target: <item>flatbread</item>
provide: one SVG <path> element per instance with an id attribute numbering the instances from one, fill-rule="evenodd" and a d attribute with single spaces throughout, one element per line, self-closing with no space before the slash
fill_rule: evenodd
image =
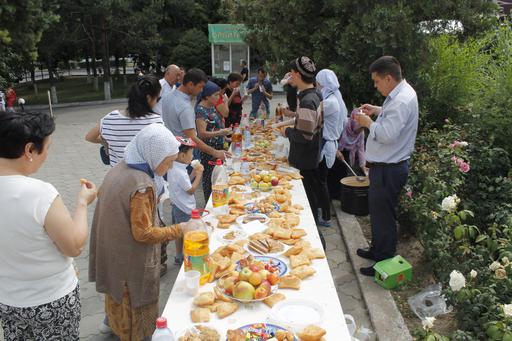
<path id="1" fill-rule="evenodd" d="M 303 341 L 318 341 L 322 339 L 322 338 L 326 333 L 326 331 L 320 327 L 313 325 L 308 325 L 302 332 L 298 333 L 299 338 Z"/>
<path id="2" fill-rule="evenodd" d="M 238 310 L 238 304 L 229 302 L 222 302 L 217 308 L 217 317 L 221 319 L 226 317 L 232 314 Z"/>
<path id="3" fill-rule="evenodd" d="M 268 306 L 271 308 L 276 304 L 281 301 L 287 298 L 286 297 L 284 294 L 280 293 L 275 293 L 275 294 L 271 296 L 264 299 L 263 302 Z"/>
<path id="4" fill-rule="evenodd" d="M 202 307 L 212 305 L 215 301 L 215 297 L 214 293 L 210 292 L 203 292 L 194 298 L 193 303 L 195 305 L 199 307 Z"/>
<path id="5" fill-rule="evenodd" d="M 210 320 L 210 310 L 207 308 L 196 308 L 191 311 L 191 319 L 193 323 L 200 323 L 209 322 Z"/>

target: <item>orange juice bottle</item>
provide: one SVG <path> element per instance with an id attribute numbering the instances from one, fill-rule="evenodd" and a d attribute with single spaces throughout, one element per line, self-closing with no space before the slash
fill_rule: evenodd
<path id="1" fill-rule="evenodd" d="M 192 210 L 191 219 L 184 225 L 184 265 L 185 271 L 196 270 L 201 273 L 200 280 L 201 285 L 205 284 L 208 280 L 210 276 L 210 272 L 208 264 L 209 254 L 209 233 L 205 223 L 204 224 L 198 209 Z"/>
<path id="2" fill-rule="evenodd" d="M 212 185 L 212 201 L 213 209 L 216 214 L 226 214 L 228 210 L 229 194 L 228 178 L 228 174 L 225 166 L 223 165 L 222 160 L 218 159 L 214 168 L 211 179 Z"/>

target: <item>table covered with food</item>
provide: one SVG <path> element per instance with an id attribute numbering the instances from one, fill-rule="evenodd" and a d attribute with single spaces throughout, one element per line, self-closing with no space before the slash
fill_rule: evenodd
<path id="1" fill-rule="evenodd" d="M 229 193 L 228 205 L 213 207 L 212 197 L 205 208 L 211 213 L 201 218 L 210 229 L 207 240 L 208 254 L 204 259 L 207 269 L 201 273 L 199 290 L 191 288 L 185 274 L 195 266 L 196 258 L 185 255 L 185 261 L 177 277 L 163 313 L 178 340 L 224 340 L 235 341 L 258 340 L 286 341 L 351 340 L 331 272 L 306 195 L 299 172 L 287 164 L 286 157 L 274 154 L 276 136 L 271 129 L 252 127 L 252 146 L 239 151 L 230 171 L 227 191 L 221 187 L 221 193 Z M 194 246 L 189 241 L 185 240 L 185 248 Z"/>

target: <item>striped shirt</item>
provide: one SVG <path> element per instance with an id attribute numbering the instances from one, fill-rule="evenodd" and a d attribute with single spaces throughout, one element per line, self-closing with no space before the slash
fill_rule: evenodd
<path id="1" fill-rule="evenodd" d="M 140 130 L 149 125 L 155 123 L 163 124 L 163 121 L 160 115 L 154 114 L 149 114 L 145 116 L 136 118 L 132 118 L 122 115 L 118 110 L 114 110 L 101 119 L 100 124 L 100 133 L 103 138 L 108 144 L 108 150 L 110 161 L 110 165 L 113 167 L 124 158 L 124 150 L 127 145 Z"/>

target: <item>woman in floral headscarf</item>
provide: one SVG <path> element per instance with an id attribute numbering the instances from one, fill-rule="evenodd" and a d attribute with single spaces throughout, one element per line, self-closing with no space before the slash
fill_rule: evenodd
<path id="1" fill-rule="evenodd" d="M 169 130 L 160 124 L 151 124 L 140 131 L 126 147 L 124 159 L 108 172 L 98 193 L 98 201 L 94 215 L 91 234 L 89 268 L 89 280 L 96 283 L 97 292 L 105 293 L 105 308 L 110 326 L 115 334 L 123 341 L 138 341 L 151 335 L 154 330 L 154 322 L 158 315 L 158 304 L 160 276 L 160 243 L 182 237 L 182 230 L 180 224 L 163 228 L 155 226 L 157 194 L 163 190 L 163 176 L 171 167 L 177 155 L 180 144 Z"/>

